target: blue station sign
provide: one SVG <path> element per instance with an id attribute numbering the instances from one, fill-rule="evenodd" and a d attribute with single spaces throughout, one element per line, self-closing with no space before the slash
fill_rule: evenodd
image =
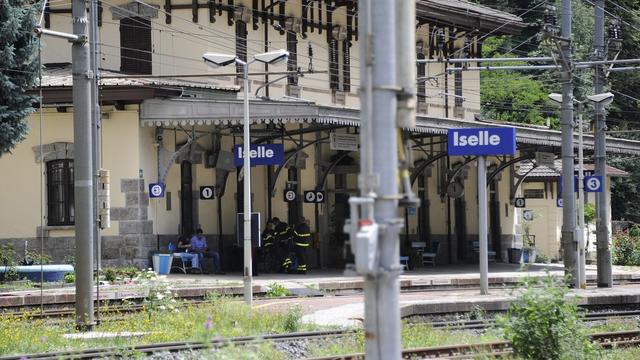
<path id="1" fill-rule="evenodd" d="M 476 155 L 512 155 L 516 153 L 516 133 L 515 128 L 503 127 L 498 128 L 478 128 L 448 129 L 448 155 L 453 156 Z"/>
<path id="2" fill-rule="evenodd" d="M 281 165 L 284 161 L 285 156 L 284 153 L 284 144 L 262 144 L 260 145 L 251 145 L 249 153 L 251 166 L 262 165 Z M 233 150 L 234 158 L 234 163 L 236 167 L 241 167 L 243 164 L 243 145 L 236 145 Z"/>

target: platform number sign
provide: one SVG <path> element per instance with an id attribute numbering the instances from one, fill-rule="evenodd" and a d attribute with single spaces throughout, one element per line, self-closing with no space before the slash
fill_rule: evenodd
<path id="1" fill-rule="evenodd" d="M 285 190 L 284 195 L 284 200 L 287 202 L 293 202 L 295 201 L 297 196 L 295 190 Z"/>
<path id="2" fill-rule="evenodd" d="M 524 197 L 519 197 L 514 199 L 514 204 L 515 208 L 522 208 L 526 207 L 526 201 Z"/>
<path id="3" fill-rule="evenodd" d="M 584 188 L 586 192 L 602 192 L 603 190 L 603 177 L 601 176 L 588 176 L 584 178 Z"/>
<path id="4" fill-rule="evenodd" d="M 164 197 L 164 184 L 162 183 L 150 183 L 149 186 L 149 197 L 152 198 L 159 198 Z"/>
<path id="5" fill-rule="evenodd" d="M 325 195 L 324 191 L 305 191 L 304 194 L 304 202 L 307 203 L 323 203 L 325 199 Z"/>
<path id="6" fill-rule="evenodd" d="M 563 198 L 559 197 L 558 197 L 556 201 L 556 204 L 558 208 L 562 208 L 563 206 Z"/>
<path id="7" fill-rule="evenodd" d="M 213 186 L 201 186 L 200 189 L 200 199 L 203 200 L 210 200 L 215 198 L 215 187 Z"/>

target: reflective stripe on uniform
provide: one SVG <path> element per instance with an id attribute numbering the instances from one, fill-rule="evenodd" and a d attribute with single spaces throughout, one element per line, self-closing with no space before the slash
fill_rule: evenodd
<path id="1" fill-rule="evenodd" d="M 300 243 L 296 242 L 295 245 L 297 246 L 304 247 L 308 247 L 311 245 L 307 243 Z"/>
<path id="2" fill-rule="evenodd" d="M 310 237 L 311 235 L 311 233 L 298 233 L 298 232 L 294 230 L 294 234 L 297 236 L 302 237 Z"/>

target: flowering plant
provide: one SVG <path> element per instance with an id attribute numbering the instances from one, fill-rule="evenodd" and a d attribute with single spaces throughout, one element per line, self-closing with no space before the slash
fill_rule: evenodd
<path id="1" fill-rule="evenodd" d="M 147 289 L 147 294 L 143 302 L 145 310 L 151 315 L 152 312 L 163 311 L 179 312 L 177 305 L 177 301 L 174 296 L 172 289 L 169 284 L 165 279 L 159 278 L 153 270 L 149 268 L 148 270 L 142 272 L 136 277 L 135 282 L 146 287 Z"/>

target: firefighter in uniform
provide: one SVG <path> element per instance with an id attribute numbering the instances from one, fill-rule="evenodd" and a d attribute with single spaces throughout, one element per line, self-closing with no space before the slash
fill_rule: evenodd
<path id="1" fill-rule="evenodd" d="M 308 222 L 305 218 L 302 218 L 300 223 L 295 226 L 294 233 L 294 245 L 295 253 L 297 260 L 297 273 L 302 274 L 306 274 L 307 271 L 306 256 L 307 249 L 310 247 L 311 241 L 311 235 L 310 228 Z"/>
<path id="2" fill-rule="evenodd" d="M 277 218 L 274 218 L 275 229 L 276 251 L 277 256 L 275 257 L 278 259 L 280 267 L 280 272 L 286 272 L 292 263 L 291 256 L 290 258 L 289 253 L 291 238 L 291 228 L 286 223 L 281 221 Z"/>
<path id="3" fill-rule="evenodd" d="M 277 270 L 278 266 L 274 266 L 274 260 L 277 259 L 276 254 L 275 245 L 275 241 L 276 233 L 274 227 L 274 218 L 268 221 L 265 229 L 262 235 L 263 242 L 262 251 L 262 257 L 264 260 L 264 266 L 266 271 L 268 272 Z"/>

